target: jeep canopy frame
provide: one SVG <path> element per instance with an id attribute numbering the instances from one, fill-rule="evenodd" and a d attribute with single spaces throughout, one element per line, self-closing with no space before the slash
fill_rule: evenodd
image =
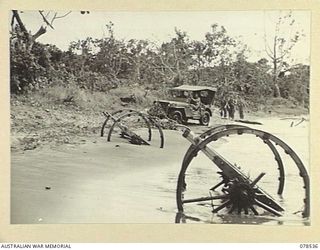
<path id="1" fill-rule="evenodd" d="M 176 97 L 179 97 L 184 98 L 184 99 L 188 97 L 190 93 L 198 93 L 202 103 L 206 105 L 211 105 L 213 102 L 213 100 L 217 91 L 217 88 L 205 86 L 184 85 L 182 85 L 180 86 L 176 87 L 169 90 L 170 93 L 174 95 L 175 93 Z"/>

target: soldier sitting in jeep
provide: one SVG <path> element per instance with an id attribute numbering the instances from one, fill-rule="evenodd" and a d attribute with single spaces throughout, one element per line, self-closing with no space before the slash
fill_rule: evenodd
<path id="1" fill-rule="evenodd" d="M 211 87 L 203 86 L 182 85 L 182 86 L 177 87 L 170 90 L 171 97 L 170 100 L 161 100 L 154 102 L 159 105 L 160 105 L 164 113 L 170 118 L 175 120 L 180 123 L 187 123 L 188 119 L 199 120 L 200 124 L 203 125 L 208 126 L 212 115 L 211 106 L 217 89 Z"/>
<path id="2" fill-rule="evenodd" d="M 198 110 L 200 108 L 201 104 L 201 100 L 197 93 L 192 93 L 191 91 L 190 95 L 189 102 L 194 109 L 194 110 Z"/>

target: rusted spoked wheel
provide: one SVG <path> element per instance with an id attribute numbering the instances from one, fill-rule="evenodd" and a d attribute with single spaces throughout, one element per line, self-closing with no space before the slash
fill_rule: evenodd
<path id="1" fill-rule="evenodd" d="M 272 152 L 277 163 L 280 177 L 274 181 L 279 181 L 278 194 L 282 193 L 284 185 L 284 167 L 279 153 L 276 148 L 280 147 L 293 161 L 303 182 L 304 196 L 302 202 L 304 206 L 302 210 L 302 217 L 309 217 L 310 213 L 310 195 L 309 178 L 306 169 L 297 154 L 285 143 L 274 135 L 260 130 L 238 125 L 225 125 L 209 130 L 201 135 L 196 145 L 191 145 L 184 157 L 178 180 L 176 197 L 178 210 L 181 214 L 186 209 L 183 207 L 193 204 L 201 203 L 211 201 L 219 201 L 218 205 L 213 206 L 213 212 L 215 213 L 227 208 L 228 213 L 237 212 L 239 213 L 244 212 L 245 214 L 252 213 L 257 216 L 257 207 L 276 216 L 282 215 L 283 208 L 265 192 L 258 188 L 257 183 L 264 177 L 265 173 L 260 172 L 253 181 L 248 178 L 243 178 L 235 172 L 224 173 L 224 171 L 218 172 L 221 174 L 222 180 L 212 188 L 208 188 L 209 196 L 204 195 L 193 197 L 188 196 L 187 193 L 192 194 L 193 192 L 188 185 L 186 178 L 187 175 L 190 179 L 199 177 L 191 175 L 189 171 L 191 167 L 193 159 L 198 155 L 199 151 L 207 150 L 208 148 L 217 144 L 219 139 L 233 135 L 254 135 L 268 145 Z M 223 164 L 228 164 L 228 161 L 217 156 L 210 158 L 211 162 L 218 166 L 220 169 L 224 169 Z M 219 193 L 216 191 L 219 186 L 221 189 Z"/>
<path id="2" fill-rule="evenodd" d="M 269 148 L 273 154 L 274 158 L 277 163 L 277 168 L 279 172 L 279 174 L 278 181 L 279 181 L 277 194 L 281 195 L 283 193 L 285 181 L 285 173 L 283 163 L 281 157 L 274 144 L 269 140 L 265 138 L 263 141 Z M 203 133 L 198 137 L 202 140 L 203 140 L 211 136 L 216 133 L 229 129 L 234 128 L 248 128 L 247 126 L 230 124 L 225 124 L 227 125 L 222 125 L 215 127 L 211 128 Z M 194 145 L 191 145 L 187 151 L 186 153 L 183 161 L 185 161 L 190 158 L 193 151 Z"/>
<path id="3" fill-rule="evenodd" d="M 107 117 L 104 122 L 101 129 L 101 136 L 103 137 L 106 126 L 111 119 L 111 124 L 107 137 L 107 141 L 111 141 L 112 134 L 115 128 L 119 123 L 123 122 L 125 118 L 132 117 L 136 117 L 143 120 L 147 126 L 148 132 L 148 137 L 146 141 L 145 139 L 146 144 L 151 141 L 152 137 L 152 126 L 156 128 L 158 130 L 160 138 L 160 148 L 164 148 L 164 134 L 160 124 L 158 122 L 155 118 L 145 113 L 138 111 L 130 109 L 122 109 L 112 113 L 111 116 L 106 114 Z"/>
<path id="4" fill-rule="evenodd" d="M 124 114 L 125 112 L 128 113 L 135 112 L 139 112 L 131 109 L 121 109 L 111 113 L 112 116 L 116 116 L 118 117 L 121 115 L 119 114 Z M 110 119 L 110 116 L 107 116 L 101 128 L 100 134 L 102 138 L 104 136 L 104 132 L 107 125 Z"/>

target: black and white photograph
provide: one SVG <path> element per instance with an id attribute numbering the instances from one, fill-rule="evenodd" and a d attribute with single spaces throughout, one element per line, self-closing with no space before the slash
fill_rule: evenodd
<path id="1" fill-rule="evenodd" d="M 310 99 L 311 11 L 290 9 L 261 10 L 179 11 L 116 11 L 45 9 L 10 9 L 8 24 L 10 59 L 10 161 L 10 224 L 97 224 L 120 223 L 197 224 L 217 224 L 246 225 L 286 227 L 290 226 L 311 227 L 313 220 L 309 157 Z"/>

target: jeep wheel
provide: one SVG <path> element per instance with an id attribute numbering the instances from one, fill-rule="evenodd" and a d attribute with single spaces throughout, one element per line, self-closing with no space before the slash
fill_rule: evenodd
<path id="1" fill-rule="evenodd" d="M 183 116 L 181 112 L 179 111 L 175 111 L 171 114 L 171 118 L 180 124 L 183 124 L 184 122 Z"/>
<path id="2" fill-rule="evenodd" d="M 206 111 L 201 117 L 200 120 L 199 119 L 201 125 L 208 126 L 210 122 L 210 116 L 209 112 Z"/>

